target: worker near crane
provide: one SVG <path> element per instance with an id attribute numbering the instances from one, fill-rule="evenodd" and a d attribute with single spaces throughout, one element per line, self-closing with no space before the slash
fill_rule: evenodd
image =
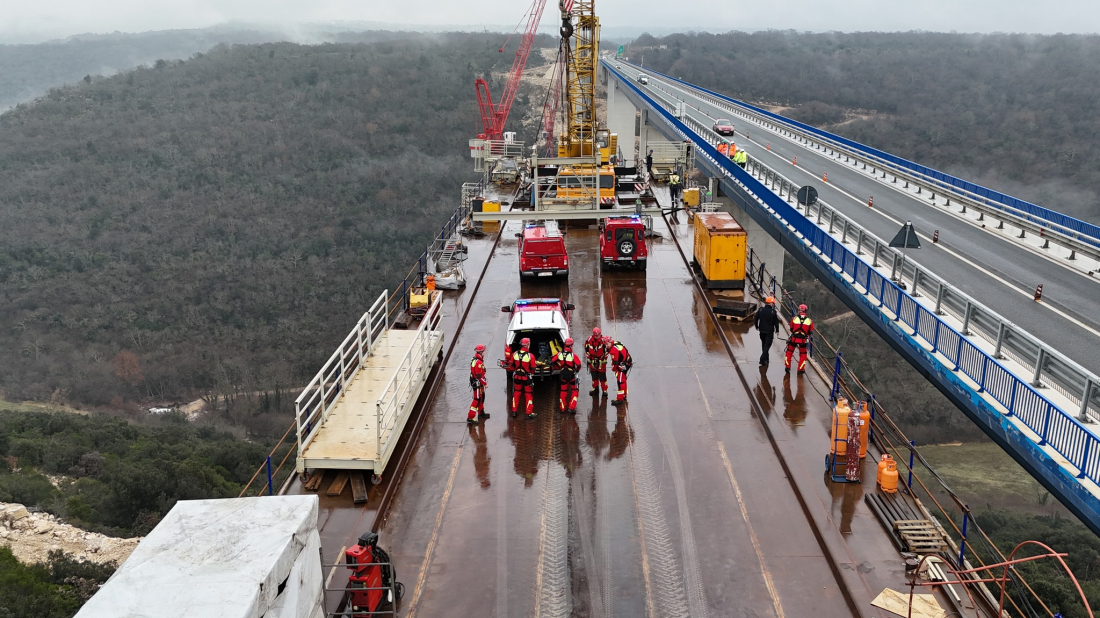
<path id="1" fill-rule="evenodd" d="M 632 366 L 632 359 L 627 349 L 621 342 L 613 340 L 611 337 L 606 337 L 604 341 L 609 350 L 609 358 L 616 378 L 617 386 L 617 391 L 616 398 L 611 404 L 617 406 L 625 403 L 627 399 L 627 375 Z"/>
<path id="2" fill-rule="evenodd" d="M 807 347 L 814 329 L 813 321 L 807 315 L 807 308 L 806 304 L 799 304 L 798 314 L 792 317 L 789 324 L 790 335 L 787 346 L 785 357 L 785 373 L 790 373 L 791 362 L 795 346 L 799 348 L 799 360 L 797 374 L 804 374 L 807 360 Z"/>
<path id="3" fill-rule="evenodd" d="M 512 416 L 516 416 L 519 412 L 521 401 L 527 418 L 534 418 L 536 415 L 533 408 L 533 392 L 532 381 L 536 366 L 535 358 L 530 351 L 530 342 L 529 338 L 522 338 L 521 343 L 521 348 L 513 353 L 512 359 L 513 379 Z"/>
<path id="4" fill-rule="evenodd" d="M 606 395 L 608 389 L 607 382 L 606 370 L 609 351 L 604 341 L 599 327 L 593 327 L 591 336 L 584 342 L 584 348 L 586 363 L 592 379 L 592 384 L 589 395 L 598 395 L 600 389 Z"/>
<path id="5" fill-rule="evenodd" d="M 473 391 L 473 398 L 468 415 L 467 422 L 471 424 L 476 424 L 479 418 L 489 418 L 489 414 L 485 412 L 485 390 L 487 383 L 486 371 L 484 361 L 484 352 L 486 348 L 482 343 L 475 346 L 475 353 L 470 365 L 470 384 Z"/>
<path id="6" fill-rule="evenodd" d="M 780 319 L 775 307 L 775 301 L 774 297 L 768 296 L 765 301 L 765 305 L 761 309 L 757 311 L 754 317 L 754 326 L 758 331 L 761 342 L 761 356 L 758 363 L 762 366 L 769 365 L 770 348 L 779 329 L 780 325 Z"/>
<path id="7" fill-rule="evenodd" d="M 653 152 L 654 152 L 651 148 L 645 158 L 647 173 L 652 177 Z"/>
<path id="8" fill-rule="evenodd" d="M 747 164 L 748 158 L 747 153 L 743 150 L 738 150 L 734 156 L 734 161 L 737 165 L 743 169 L 745 169 Z"/>
<path id="9" fill-rule="evenodd" d="M 581 360 L 573 353 L 573 338 L 566 338 L 563 349 L 554 355 L 552 359 L 552 367 L 559 371 L 560 387 L 559 403 L 562 412 L 576 413 L 578 395 L 577 376 L 581 368 Z"/>
<path id="10" fill-rule="evenodd" d="M 674 171 L 670 176 L 669 181 L 669 185 L 672 204 L 675 204 L 679 202 L 681 189 L 681 180 L 679 174 Z"/>

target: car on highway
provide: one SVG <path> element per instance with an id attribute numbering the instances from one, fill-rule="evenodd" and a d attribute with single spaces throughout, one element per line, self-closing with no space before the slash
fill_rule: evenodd
<path id="1" fill-rule="evenodd" d="M 733 136 L 735 132 L 734 130 L 734 126 L 730 120 L 726 119 L 717 119 L 714 123 L 712 128 L 714 132 L 720 135 Z"/>
<path id="2" fill-rule="evenodd" d="M 618 63 L 616 63 L 615 68 L 618 69 L 622 69 L 622 65 Z"/>
<path id="3" fill-rule="evenodd" d="M 648 249 L 645 239 L 645 226 L 640 217 L 635 216 L 610 217 L 601 224 L 600 245 L 601 268 L 605 269 L 616 266 L 645 270 L 647 265 Z"/>
<path id="4" fill-rule="evenodd" d="M 648 85 L 649 81 L 649 76 L 643 73 L 639 73 L 637 76 L 637 81 L 641 84 Z"/>
<path id="5" fill-rule="evenodd" d="M 568 277 L 568 257 L 563 236 L 555 221 L 548 221 L 535 224 L 527 224 L 519 235 L 519 271 L 521 279 L 548 277 Z"/>
<path id="6" fill-rule="evenodd" d="M 522 339 L 526 338 L 530 339 L 530 350 L 536 361 L 535 377 L 546 377 L 557 374 L 550 365 L 552 357 L 563 349 L 564 341 L 571 337 L 568 322 L 569 312 L 575 308 L 573 304 L 567 303 L 558 298 L 529 298 L 515 300 L 511 305 L 502 306 L 501 311 L 512 315 L 508 328 L 506 341 L 513 351 L 519 349 Z"/>

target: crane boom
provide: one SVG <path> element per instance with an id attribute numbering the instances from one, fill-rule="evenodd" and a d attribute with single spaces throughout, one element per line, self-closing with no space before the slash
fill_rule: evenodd
<path id="1" fill-rule="evenodd" d="M 475 84 L 484 138 L 491 140 L 502 140 L 503 130 L 520 83 L 521 79 L 541 18 L 547 0 L 533 0 L 528 17 L 528 21 L 511 67 L 505 89 L 498 103 L 494 104 L 486 80 L 479 77 Z"/>

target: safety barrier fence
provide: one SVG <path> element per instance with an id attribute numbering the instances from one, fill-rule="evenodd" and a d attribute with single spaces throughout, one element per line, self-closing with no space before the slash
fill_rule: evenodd
<path id="1" fill-rule="evenodd" d="M 295 401 L 296 440 L 299 452 L 311 442 L 364 362 L 371 356 L 378 341 L 390 324 L 386 307 L 387 291 L 383 291 L 370 308 L 356 323 L 352 330 Z"/>
<path id="2" fill-rule="evenodd" d="M 387 462 L 400 436 L 400 431 L 394 431 L 398 417 L 407 406 L 412 405 L 420 386 L 425 380 L 432 367 L 433 339 L 442 336 L 434 332 L 440 321 L 442 294 L 436 294 L 416 331 L 413 342 L 397 366 L 396 371 L 386 386 L 376 403 L 377 427 L 376 441 L 378 457 L 378 461 Z"/>
<path id="3" fill-rule="evenodd" d="M 305 433 L 311 433 L 315 428 L 316 415 L 320 407 L 320 401 L 327 398 L 329 409 L 341 390 L 336 390 L 335 386 L 321 397 L 318 379 L 325 371 L 324 367 L 299 397 L 299 401 L 309 392 L 318 397 L 309 401 L 316 407 L 308 412 L 300 409 L 296 400 L 295 419 L 240 493 L 242 497 L 252 492 L 256 494 L 274 494 L 292 472 L 293 466 L 284 470 L 284 465 L 296 450 L 296 446 L 304 436 L 301 422 L 305 416 Z M 408 291 L 412 288 L 423 284 L 428 265 L 428 250 L 424 251 L 414 262 L 393 293 L 387 297 L 385 291 L 372 306 L 372 311 L 377 308 L 379 301 L 384 297 L 384 315 L 376 315 L 374 319 L 382 319 L 387 326 L 391 324 L 399 311 L 408 309 Z M 471 199 L 482 191 L 481 183 L 464 183 L 462 193 L 462 200 L 450 218 L 441 228 L 435 239 L 449 239 L 457 233 L 471 212 Z M 341 346 L 326 363 L 325 368 L 336 358 L 352 336 L 363 324 L 363 319 L 372 312 L 368 311 L 360 320 Z M 296 430 L 295 439 L 288 443 L 287 438 Z M 329 371 L 334 376 L 341 375 L 344 371 Z M 252 486 L 258 479 L 263 482 L 256 487 Z M 437 309 L 428 313 L 439 316 Z M 273 465 L 273 460 L 280 461 L 277 465 Z"/>
<path id="4" fill-rule="evenodd" d="M 1006 560 L 1005 554 L 996 546 L 974 518 L 976 513 L 951 488 L 920 453 L 915 442 L 908 438 L 867 386 L 858 377 L 835 345 L 827 338 L 820 325 L 813 335 L 810 353 L 813 360 L 825 373 L 833 367 L 833 384 L 827 396 L 831 406 L 841 396 L 852 402 L 865 402 L 871 415 L 870 439 L 882 454 L 890 454 L 897 463 L 899 474 L 899 489 L 916 500 L 920 508 L 928 510 L 939 522 L 951 549 L 945 556 L 956 569 L 971 568 L 971 562 L 981 566 Z M 795 314 L 794 309 L 802 302 L 794 294 L 776 283 L 776 279 L 754 253 L 750 253 L 747 269 L 748 278 L 757 297 L 774 296 L 777 300 L 777 308 L 784 319 L 788 320 Z M 1053 615 L 1021 574 L 1013 569 L 1010 603 L 1020 615 L 1037 616 L 1039 607 L 1048 615 Z M 946 507 L 936 491 L 954 503 L 955 510 Z M 989 601 L 993 601 L 984 586 L 975 589 Z"/>
<path id="5" fill-rule="evenodd" d="M 668 109 L 630 82 L 623 80 L 623 84 L 660 114 L 673 131 L 696 144 L 698 158 L 704 159 L 747 192 L 764 211 L 787 231 L 795 234 L 844 286 L 851 286 L 877 304 L 877 308 L 888 320 L 907 327 L 906 335 L 946 371 L 967 379 L 976 393 L 986 395 L 1002 407 L 1006 416 L 1017 418 L 1036 435 L 1038 446 L 1049 446 L 1078 470 L 1077 477 L 1100 482 L 1100 448 L 1097 437 L 1072 415 L 1062 410 L 1030 384 L 1014 375 L 1001 364 L 994 354 L 988 353 L 970 341 L 944 321 L 942 317 L 920 304 L 896 282 L 880 273 L 865 260 L 803 214 L 785 199 L 720 153 L 707 141 L 671 113 Z M 997 409 L 985 398 L 988 409 Z"/>
<path id="6" fill-rule="evenodd" d="M 1029 383 L 1040 388 L 1048 385 L 1078 405 L 1076 417 L 1082 421 L 1100 421 L 1100 378 L 1060 352 L 976 300 L 897 250 L 821 199 L 807 205 L 798 204 L 796 196 L 800 187 L 781 174 L 750 156 L 746 170 L 780 197 L 795 202 L 793 206 L 831 235 L 839 233 L 841 245 L 852 245 L 855 255 L 871 256 L 871 268 L 890 268 L 890 278 L 914 297 L 924 297 L 934 302 L 932 310 L 936 315 L 950 315 L 961 323 L 960 332 L 968 336 L 977 335 L 993 345 L 993 357 L 1008 356 L 1032 372 Z M 707 128 L 692 120 L 684 123 L 709 139 Z M 931 322 L 920 322 L 928 341 L 936 337 Z M 897 299 L 892 296 L 887 306 L 896 310 Z M 910 318 L 912 308 L 906 303 L 902 308 Z M 861 271 L 859 280 L 864 281 L 868 273 Z M 947 351 L 949 356 L 959 352 L 953 348 Z M 950 347 L 955 340 L 950 339 L 944 343 Z"/>
<path id="7" fill-rule="evenodd" d="M 651 70 L 645 69 L 646 73 L 657 75 L 695 93 L 713 105 L 724 108 L 734 114 L 746 111 L 760 119 L 765 119 L 776 129 L 807 138 L 813 138 L 836 149 L 857 153 L 880 166 L 902 174 L 911 174 L 931 186 L 950 191 L 993 209 L 1055 231 L 1095 248 L 1100 248 L 1100 226 L 1007 195 L 896 156 L 752 105 Z"/>

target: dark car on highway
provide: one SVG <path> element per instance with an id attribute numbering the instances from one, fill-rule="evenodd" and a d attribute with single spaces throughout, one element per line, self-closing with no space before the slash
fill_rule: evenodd
<path id="1" fill-rule="evenodd" d="M 734 127 L 731 121 L 724 119 L 717 119 L 713 125 L 713 131 L 719 135 L 732 136 L 734 135 Z"/>

